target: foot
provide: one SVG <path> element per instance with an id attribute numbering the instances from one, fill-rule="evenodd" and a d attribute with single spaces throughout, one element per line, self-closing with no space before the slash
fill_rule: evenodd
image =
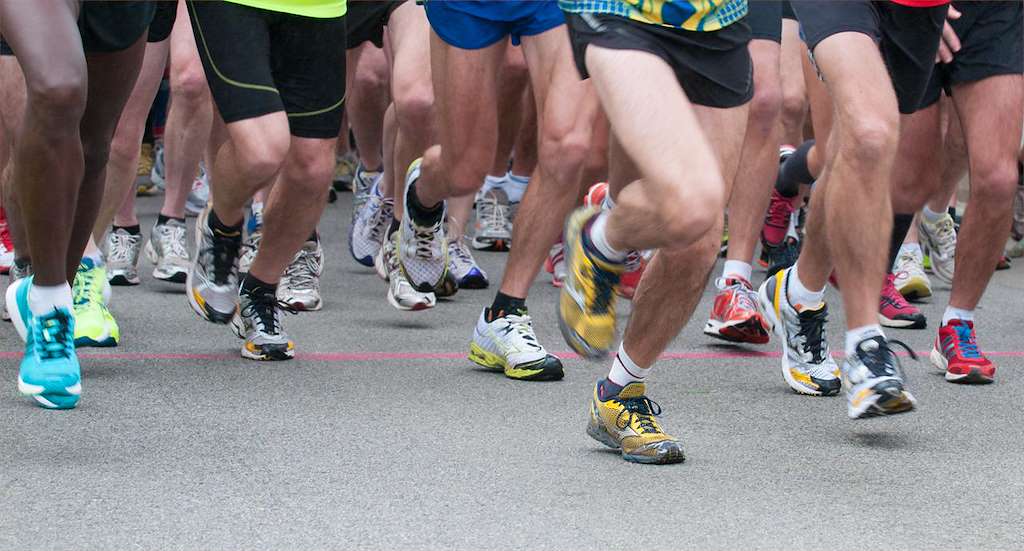
<path id="1" fill-rule="evenodd" d="M 790 226 L 794 208 L 791 199 L 781 196 L 777 190 L 773 189 L 761 236 L 762 243 L 768 246 L 778 247 L 784 242 Z"/>
<path id="2" fill-rule="evenodd" d="M 0 274 L 4 274 L 8 273 L 15 260 L 15 254 L 14 247 L 9 228 L 9 226 L 4 209 L 0 206 Z"/>
<path id="3" fill-rule="evenodd" d="M 645 395 L 645 383 L 635 382 L 627 385 L 616 395 L 606 396 L 600 381 L 595 387 L 591 405 L 587 434 L 610 448 L 621 450 L 622 458 L 631 462 L 650 464 L 664 464 L 681 463 L 686 459 L 681 442 L 664 431 L 655 418 L 661 414 L 661 407 Z"/>
<path id="4" fill-rule="evenodd" d="M 258 289 L 252 292 L 242 290 L 238 293 L 239 307 L 238 312 L 232 320 L 232 326 L 236 334 L 245 341 L 240 352 L 243 358 L 261 361 L 280 361 L 293 359 L 295 351 L 294 343 L 283 330 L 281 320 L 282 309 L 286 309 L 291 313 L 295 312 L 286 305 L 279 302 L 274 292 L 266 289 Z"/>
<path id="5" fill-rule="evenodd" d="M 368 267 L 374 265 L 374 257 L 380 248 L 393 217 L 394 199 L 386 199 L 380 194 L 379 186 L 375 184 L 367 196 L 363 204 L 356 213 L 349 234 L 349 252 L 358 263 Z"/>
<path id="6" fill-rule="evenodd" d="M 895 275 L 889 273 L 886 278 L 879 301 L 879 311 L 878 316 L 880 324 L 887 327 L 910 329 L 924 329 L 927 324 L 924 314 L 916 307 L 908 303 L 895 286 Z"/>
<path id="7" fill-rule="evenodd" d="M 186 282 L 189 303 L 194 312 L 207 321 L 220 324 L 230 323 L 237 313 L 239 280 L 238 258 L 241 245 L 241 231 L 226 233 L 213 230 L 210 226 L 211 207 L 207 207 L 200 214 L 196 222 L 196 238 L 197 254 L 191 265 Z"/>
<path id="8" fill-rule="evenodd" d="M 704 333 L 709 336 L 736 343 L 762 344 L 769 342 L 769 326 L 759 307 L 758 295 L 753 289 L 751 284 L 743 278 L 735 277 L 731 278 L 719 278 L 715 283 L 719 291 L 714 300 L 711 315 L 704 328 Z"/>
<path id="9" fill-rule="evenodd" d="M 950 382 L 972 384 L 985 384 L 993 382 L 996 366 L 978 349 L 973 321 L 953 319 L 940 328 L 930 356 L 931 361 L 934 366 L 945 371 L 945 379 Z"/>
<path id="10" fill-rule="evenodd" d="M 107 234 L 105 257 L 107 265 L 107 274 L 110 284 L 120 286 L 137 285 L 141 282 L 138 273 L 138 265 L 139 257 L 143 244 L 143 236 L 132 234 L 121 228 Z"/>
<path id="11" fill-rule="evenodd" d="M 291 264 L 286 268 L 278 286 L 277 296 L 280 301 L 297 311 L 316 311 L 322 309 L 322 300 L 320 292 L 320 279 L 323 269 L 323 249 L 319 241 L 311 240 L 306 242 L 295 256 Z"/>
<path id="12" fill-rule="evenodd" d="M 931 283 L 927 275 L 924 271 L 923 260 L 923 254 L 919 251 L 903 251 L 898 256 L 893 269 L 895 277 L 894 284 L 902 296 L 908 300 L 921 300 L 932 295 Z"/>
<path id="13" fill-rule="evenodd" d="M 15 260 L 8 273 L 8 287 L 12 286 L 17 281 L 32 275 L 32 268 L 31 263 L 28 262 Z M 4 321 L 12 321 L 12 320 L 9 310 L 5 304 L 0 312 L 0 317 Z"/>
<path id="14" fill-rule="evenodd" d="M 599 208 L 591 207 L 578 209 L 570 215 L 564 233 L 568 275 L 561 290 L 558 308 L 559 326 L 566 341 L 574 351 L 587 358 L 599 358 L 605 356 L 612 348 L 615 338 L 615 289 L 625 268 L 625 263 L 615 263 L 602 259 L 584 243 L 586 227 L 599 212 Z"/>
<path id="15" fill-rule="evenodd" d="M 420 167 L 420 160 L 416 160 L 410 168 L 406 180 L 406 213 L 401 222 L 397 251 L 400 265 L 408 281 L 414 288 L 422 293 L 443 289 L 448 272 L 447 241 L 443 226 L 444 212 L 435 223 L 428 225 L 421 225 L 415 222 L 409 211 L 411 185 L 419 179 Z"/>
<path id="16" fill-rule="evenodd" d="M 781 359 L 781 366 L 784 379 L 791 389 L 800 394 L 819 396 L 830 396 L 838 394 L 841 388 L 838 367 L 832 357 L 827 343 L 826 326 L 828 313 L 826 304 L 814 305 L 795 305 L 790 302 L 787 291 L 791 272 L 790 268 L 781 271 L 766 280 L 759 289 L 759 300 L 769 326 L 774 329 L 784 347 Z"/>
<path id="17" fill-rule="evenodd" d="M 106 305 L 109 299 L 105 297 L 106 281 L 106 272 L 102 264 L 95 264 L 91 258 L 83 258 L 78 268 L 72 288 L 73 300 L 73 313 L 75 320 L 74 341 L 75 347 L 116 347 L 119 342 L 119 326 Z"/>
<path id="18" fill-rule="evenodd" d="M 539 343 L 533 330 L 531 317 L 525 312 L 512 313 L 487 321 L 489 309 L 484 309 L 477 322 L 470 348 L 469 359 L 478 365 L 488 369 L 503 371 L 506 377 L 519 380 L 536 381 L 550 381 L 563 379 L 564 374 L 562 364 L 558 358 L 548 353 Z"/>
<path id="19" fill-rule="evenodd" d="M 409 283 L 399 263 L 397 251 L 398 233 L 396 232 L 390 240 L 386 240 L 381 255 L 388 274 L 387 278 L 389 285 L 387 298 L 389 303 L 398 310 L 409 311 L 418 311 L 433 308 L 436 304 L 436 295 L 432 292 L 421 292 L 417 290 Z"/>
<path id="20" fill-rule="evenodd" d="M 551 274 L 552 278 L 551 282 L 554 287 L 558 288 L 562 287 L 565 278 L 567 273 L 564 254 L 564 246 L 561 240 L 550 248 L 548 257 L 545 262 L 545 268 L 547 272 Z"/>
<path id="21" fill-rule="evenodd" d="M 457 282 L 459 288 L 472 289 L 486 289 L 489 285 L 489 281 L 486 273 L 477 263 L 473 257 L 470 250 L 462 240 L 448 242 L 449 271 Z"/>
<path id="22" fill-rule="evenodd" d="M 508 251 L 511 241 L 510 203 L 505 193 L 502 189 L 492 189 L 483 194 L 476 204 L 476 221 L 474 227 L 474 236 L 472 240 L 472 247 L 477 250 Z"/>
<path id="23" fill-rule="evenodd" d="M 369 171 L 360 162 L 356 168 L 353 180 L 353 211 L 352 209 L 353 220 L 362 207 L 370 196 L 371 189 L 375 187 L 381 179 L 382 173 L 378 171 Z"/>
<path id="24" fill-rule="evenodd" d="M 799 256 L 800 248 L 800 244 L 799 240 L 793 237 L 787 236 L 782 242 L 777 245 L 773 245 L 762 240 L 762 250 L 760 262 L 766 269 L 768 278 L 773 276 L 780 271 L 792 267 L 796 262 Z"/>
<path id="25" fill-rule="evenodd" d="M 185 212 L 187 216 L 198 216 L 201 211 L 205 208 L 210 198 L 210 192 L 208 174 L 204 167 L 200 164 L 200 172 L 193 182 L 192 188 L 187 198 L 185 208 Z"/>
<path id="26" fill-rule="evenodd" d="M 858 344 L 853 355 L 847 357 L 843 362 L 842 371 L 848 402 L 848 414 L 851 419 L 855 419 L 908 412 L 914 409 L 917 400 L 905 389 L 899 360 L 890 347 L 891 343 L 903 344 L 898 341 L 887 341 L 882 335 L 863 340 Z"/>
<path id="27" fill-rule="evenodd" d="M 151 232 L 150 239 L 145 246 L 145 252 L 149 261 L 154 264 L 153 277 L 158 280 L 175 283 L 185 283 L 187 277 L 190 261 L 190 256 L 187 248 L 186 223 L 171 218 L 164 224 L 155 224 Z"/>
<path id="28" fill-rule="evenodd" d="M 72 313 L 65 308 L 57 308 L 41 316 L 32 315 L 28 302 L 28 295 L 32 285 L 32 276 L 17 281 L 9 287 L 6 293 L 6 305 L 19 334 L 25 340 L 25 352 L 19 367 L 18 389 L 21 394 L 32 397 L 39 406 L 49 409 L 69 409 L 77 406 L 81 393 L 81 373 L 74 347 L 75 320 Z"/>
<path id="29" fill-rule="evenodd" d="M 955 257 L 957 238 L 954 220 L 948 213 L 944 213 L 940 219 L 934 223 L 929 222 L 922 216 L 918 216 L 918 230 L 922 245 L 927 249 L 930 257 L 932 273 L 946 284 L 952 284 L 955 267 Z"/>

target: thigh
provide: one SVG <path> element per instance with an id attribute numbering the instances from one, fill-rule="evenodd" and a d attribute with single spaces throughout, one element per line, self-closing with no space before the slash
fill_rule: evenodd
<path id="1" fill-rule="evenodd" d="M 496 7 L 492 5 L 498 3 L 470 2 L 458 2 L 446 0 L 428 0 L 425 5 L 426 14 L 434 34 L 447 45 L 466 50 L 485 49 L 505 40 L 509 33 L 510 24 L 477 16 L 476 12 L 485 12 Z"/>
<path id="2" fill-rule="evenodd" d="M 963 130 L 972 176 L 988 176 L 1000 170 L 1013 174 L 1022 134 L 1022 107 L 1024 103 L 1024 76 L 1017 74 L 996 76 L 973 82 L 956 85 L 953 89 L 953 99 Z"/>
<path id="3" fill-rule="evenodd" d="M 824 80 L 838 119 L 834 122 L 840 125 L 858 120 L 866 112 L 893 119 L 897 112 L 897 102 L 892 84 L 876 43 L 870 36 L 859 32 L 845 32 L 829 36 L 817 45 L 814 51 L 815 63 Z"/>
<path id="4" fill-rule="evenodd" d="M 63 84 L 69 81 L 84 82 L 86 77 L 86 66 L 84 52 L 77 22 L 79 5 L 77 0 L 39 0 L 31 3 L 9 2 L 0 2 L 0 33 L 13 51 L 22 69 L 24 79 L 29 90 L 39 86 L 46 86 L 50 83 Z"/>
<path id="5" fill-rule="evenodd" d="M 564 136 L 572 134 L 582 134 L 588 136 L 599 106 L 597 98 L 590 83 L 580 79 L 575 69 L 567 29 L 563 24 L 538 35 L 524 37 L 522 48 L 526 59 L 537 108 L 539 134 L 543 136 L 548 129 L 551 135 Z"/>
<path id="6" fill-rule="evenodd" d="M 80 132 L 87 164 L 92 161 L 106 163 L 106 155 L 102 153 L 99 159 L 90 158 L 91 154 L 96 154 L 107 150 L 123 110 L 133 90 L 143 63 L 146 46 L 145 37 L 140 34 L 133 45 L 126 49 L 113 52 L 87 54 L 88 76 L 88 90 L 86 108 L 81 121 Z M 155 87 L 150 94 L 155 96 Z"/>
<path id="7" fill-rule="evenodd" d="M 340 130 L 345 96 L 346 54 L 344 47 L 346 30 L 346 18 L 313 18 L 286 14 L 271 30 L 271 54 L 273 78 L 288 116 L 292 136 L 315 139 L 327 139 L 338 136 Z"/>
<path id="8" fill-rule="evenodd" d="M 888 69 L 898 101 L 899 111 L 903 114 L 911 114 L 921 107 L 934 69 L 936 56 L 947 9 L 945 5 L 927 8 L 909 7 L 891 2 L 878 4 L 882 37 L 880 45 L 884 61 Z"/>

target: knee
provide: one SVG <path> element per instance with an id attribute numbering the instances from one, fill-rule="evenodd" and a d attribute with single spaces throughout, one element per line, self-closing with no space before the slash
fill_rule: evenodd
<path id="1" fill-rule="evenodd" d="M 353 86 L 355 94 L 365 97 L 380 97 L 387 94 L 388 78 L 386 64 L 381 67 L 373 66 L 368 66 L 363 70 L 356 71 L 353 81 Z"/>
<path id="2" fill-rule="evenodd" d="M 37 115 L 52 116 L 58 119 L 58 127 L 68 126 L 68 122 L 80 119 L 85 108 L 87 93 L 87 80 L 84 72 L 79 73 L 71 71 L 62 73 L 56 71 L 44 75 L 40 78 L 32 80 L 26 83 L 28 92 L 27 99 L 27 104 Z M 73 125 L 77 127 L 77 121 Z"/>
<path id="3" fill-rule="evenodd" d="M 1010 209 L 1017 191 L 1019 175 L 1016 162 L 1010 158 L 1003 162 L 986 163 L 979 166 L 972 167 L 970 180 L 971 190 L 971 202 L 983 202 L 987 204 L 996 206 L 1003 205 Z"/>
<path id="4" fill-rule="evenodd" d="M 665 229 L 666 237 L 671 241 L 692 243 L 695 236 L 702 236 L 712 233 L 721 223 L 725 206 L 724 182 L 709 179 L 705 186 L 696 186 L 689 182 L 685 185 L 674 185 L 668 196 L 660 199 L 658 203 L 658 221 Z M 686 206 L 682 211 L 686 214 L 681 214 L 681 206 Z M 716 237 L 720 242 L 720 234 Z"/>
<path id="5" fill-rule="evenodd" d="M 788 92 L 790 93 L 783 92 L 781 107 L 781 115 L 787 121 L 799 121 L 803 119 L 807 108 L 805 97 L 801 89 L 800 93 Z"/>
<path id="6" fill-rule="evenodd" d="M 899 122 L 898 115 L 894 113 L 890 115 L 885 114 L 873 113 L 869 110 L 863 110 L 851 121 L 842 121 L 842 126 L 846 128 L 841 138 L 849 154 L 849 158 L 859 166 L 867 167 L 874 166 L 884 166 L 879 159 L 895 156 L 899 137 Z"/>
<path id="7" fill-rule="evenodd" d="M 452 196 L 463 196 L 473 194 L 481 187 L 492 159 L 488 159 L 489 155 L 484 155 L 479 152 L 464 151 L 466 152 L 456 152 L 450 155 L 446 152 L 442 152 L 448 178 L 451 186 L 450 190 Z"/>
<path id="8" fill-rule="evenodd" d="M 334 170 L 335 159 L 328 148 L 316 147 L 314 148 L 293 148 L 289 154 L 288 167 L 288 174 L 289 186 L 296 186 L 308 195 L 317 197 L 326 195 L 330 186 Z"/>
<path id="9" fill-rule="evenodd" d="M 588 160 L 591 144 L 590 136 L 582 132 L 562 131 L 556 128 L 546 128 L 539 138 L 538 150 L 539 156 L 539 163 L 544 167 L 545 171 L 559 179 L 559 183 L 563 185 L 575 185 L 570 181 L 562 181 L 567 178 L 571 178 L 578 174 Z"/>
<path id="10" fill-rule="evenodd" d="M 256 185 L 262 185 L 272 178 L 280 170 L 289 151 L 289 140 L 287 135 L 283 138 L 268 136 L 264 139 L 241 141 L 234 141 L 233 145 L 235 165 L 244 173 L 244 180 L 249 181 Z"/>
<path id="11" fill-rule="evenodd" d="M 194 105 L 205 99 L 209 92 L 204 70 L 198 60 L 191 60 L 187 63 L 172 65 L 170 74 L 172 102 L 183 102 L 188 105 Z"/>
<path id="12" fill-rule="evenodd" d="M 417 132 L 428 129 L 431 121 L 434 98 L 430 82 L 398 88 L 394 93 L 395 112 L 399 126 L 406 132 L 410 131 Z"/>
<path id="13" fill-rule="evenodd" d="M 767 134 L 775 127 L 782 109 L 782 95 L 781 88 L 777 85 L 763 85 L 755 89 L 755 94 L 751 102 L 748 117 L 750 125 L 761 130 Z"/>

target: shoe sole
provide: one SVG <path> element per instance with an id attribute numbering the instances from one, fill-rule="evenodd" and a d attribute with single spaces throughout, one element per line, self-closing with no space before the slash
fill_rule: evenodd
<path id="1" fill-rule="evenodd" d="M 949 382 L 960 384 L 990 384 L 994 382 L 994 378 L 986 376 L 976 367 L 972 367 L 969 373 L 960 375 L 948 372 L 948 362 L 944 355 L 938 350 L 933 347 L 929 357 L 933 366 L 943 371 L 945 380 Z"/>
<path id="2" fill-rule="evenodd" d="M 477 238 L 473 238 L 471 245 L 473 249 L 478 250 L 496 252 L 507 252 L 511 247 L 511 243 L 509 239 L 500 238 L 492 240 L 478 241 Z"/>
<path id="3" fill-rule="evenodd" d="M 728 342 L 746 344 L 767 344 L 770 340 L 770 335 L 754 317 L 741 322 L 730 324 L 710 319 L 706 323 L 703 331 L 705 335 Z"/>
<path id="4" fill-rule="evenodd" d="M 98 340 L 93 339 L 89 337 L 80 337 L 75 339 L 74 342 L 76 348 L 81 348 L 92 347 L 101 348 L 118 347 L 118 342 L 114 337 L 108 337 Z"/>
<path id="5" fill-rule="evenodd" d="M 927 324 L 926 318 L 922 317 L 912 320 L 903 320 L 888 318 L 879 313 L 878 316 L 879 322 L 882 326 L 891 328 L 914 329 L 922 329 L 926 328 Z"/>
<path id="6" fill-rule="evenodd" d="M 251 352 L 243 346 L 241 350 L 241 355 L 243 358 L 257 361 L 286 361 L 294 358 L 294 349 L 289 350 L 273 349 L 256 353 Z"/>
<path id="7" fill-rule="evenodd" d="M 309 312 L 318 311 L 322 310 L 323 306 L 323 301 L 318 301 L 310 305 L 300 302 L 289 302 L 285 301 L 291 308 L 297 311 L 302 312 Z"/>
<path id="8" fill-rule="evenodd" d="M 433 308 L 436 304 L 436 300 L 427 302 L 418 302 L 410 306 L 403 305 L 396 300 L 389 291 L 387 297 L 388 302 L 395 308 L 401 311 L 421 311 Z"/>
<path id="9" fill-rule="evenodd" d="M 458 289 L 478 290 L 489 288 L 489 283 L 486 279 L 480 278 L 470 278 L 468 277 L 458 281 Z"/>
<path id="10" fill-rule="evenodd" d="M 475 364 L 481 367 L 492 371 L 504 373 L 506 377 L 514 380 L 531 381 L 556 381 L 564 378 L 564 372 L 560 363 L 556 369 L 531 369 L 524 367 L 509 369 L 505 359 L 483 349 L 474 343 L 471 343 L 468 359 Z M 550 357 L 539 361 L 543 364 L 548 361 Z"/>
<path id="11" fill-rule="evenodd" d="M 914 282 L 912 281 L 898 290 L 907 301 L 918 301 L 932 296 L 932 291 L 922 283 Z"/>
<path id="12" fill-rule="evenodd" d="M 123 274 L 118 273 L 116 274 L 111 274 L 108 280 L 108 284 L 115 286 L 136 286 L 142 282 L 138 276 L 131 278 Z"/>
<path id="13" fill-rule="evenodd" d="M 614 450 L 619 450 L 623 459 L 629 462 L 641 464 L 676 464 L 685 462 L 685 455 L 682 450 L 661 456 L 654 457 L 629 454 L 622 450 L 621 446 L 598 424 L 592 419 L 588 424 L 586 432 L 591 437 L 607 447 Z"/>
<path id="14" fill-rule="evenodd" d="M 916 402 L 910 393 L 904 390 L 898 396 L 892 397 L 887 400 L 883 401 L 880 395 L 875 395 L 867 398 L 863 408 L 856 408 L 848 405 L 848 416 L 852 419 L 862 419 L 874 417 L 888 416 L 911 412 L 915 409 Z"/>

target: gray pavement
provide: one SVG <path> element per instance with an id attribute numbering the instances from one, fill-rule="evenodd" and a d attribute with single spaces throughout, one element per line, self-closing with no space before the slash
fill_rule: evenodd
<path id="1" fill-rule="evenodd" d="M 800 398 L 784 386 L 776 358 L 732 356 L 742 349 L 712 343 L 700 333 L 713 294 L 707 290 L 697 315 L 670 350 L 694 356 L 662 362 L 653 376 L 649 394 L 663 406 L 665 427 L 684 439 L 689 459 L 682 465 L 657 467 L 628 464 L 583 433 L 591 386 L 607 366 L 567 359 L 567 379 L 557 383 L 518 383 L 443 355 L 466 352 L 472 325 L 492 291 L 465 291 L 429 312 L 401 313 L 386 305 L 384 283 L 349 259 L 344 246 L 349 196 L 344 194 L 321 225 L 328 257 L 324 280 L 325 310 L 286 319 L 300 352 L 321 354 L 289 362 L 258 364 L 237 358 L 239 342 L 227 328 L 204 323 L 189 311 L 181 288 L 153 281 L 146 260 L 142 286 L 115 289 L 112 308 L 125 338 L 115 357 L 84 357 L 84 399 L 74 412 L 41 411 L 14 392 L 19 342 L 11 325 L 0 326 L 0 379 L 7 386 L 0 403 L 0 550 L 69 549 L 123 550 L 304 549 L 432 550 L 605 549 L 1024 549 L 1024 425 L 1022 421 L 1024 264 L 997 274 L 979 311 L 981 344 L 986 351 L 1001 352 L 997 383 L 984 388 L 950 385 L 924 361 L 904 363 L 921 409 L 907 416 L 861 421 L 847 420 L 843 398 Z M 540 338 L 552 351 L 565 351 L 554 320 L 555 291 L 542 273 L 529 300 Z M 931 326 L 925 331 L 890 331 L 917 351 L 929 349 L 948 291 L 942 289 L 925 308 Z M 478 255 L 494 282 L 501 276 L 503 254 Z M 839 347 L 841 314 L 837 296 L 832 294 L 831 342 Z M 141 200 L 147 232 L 160 199 Z M 386 359 L 379 352 L 416 353 L 412 359 Z M 210 354 L 206 357 L 172 358 L 173 354 Z M 361 359 L 330 354 L 368 353 Z"/>

